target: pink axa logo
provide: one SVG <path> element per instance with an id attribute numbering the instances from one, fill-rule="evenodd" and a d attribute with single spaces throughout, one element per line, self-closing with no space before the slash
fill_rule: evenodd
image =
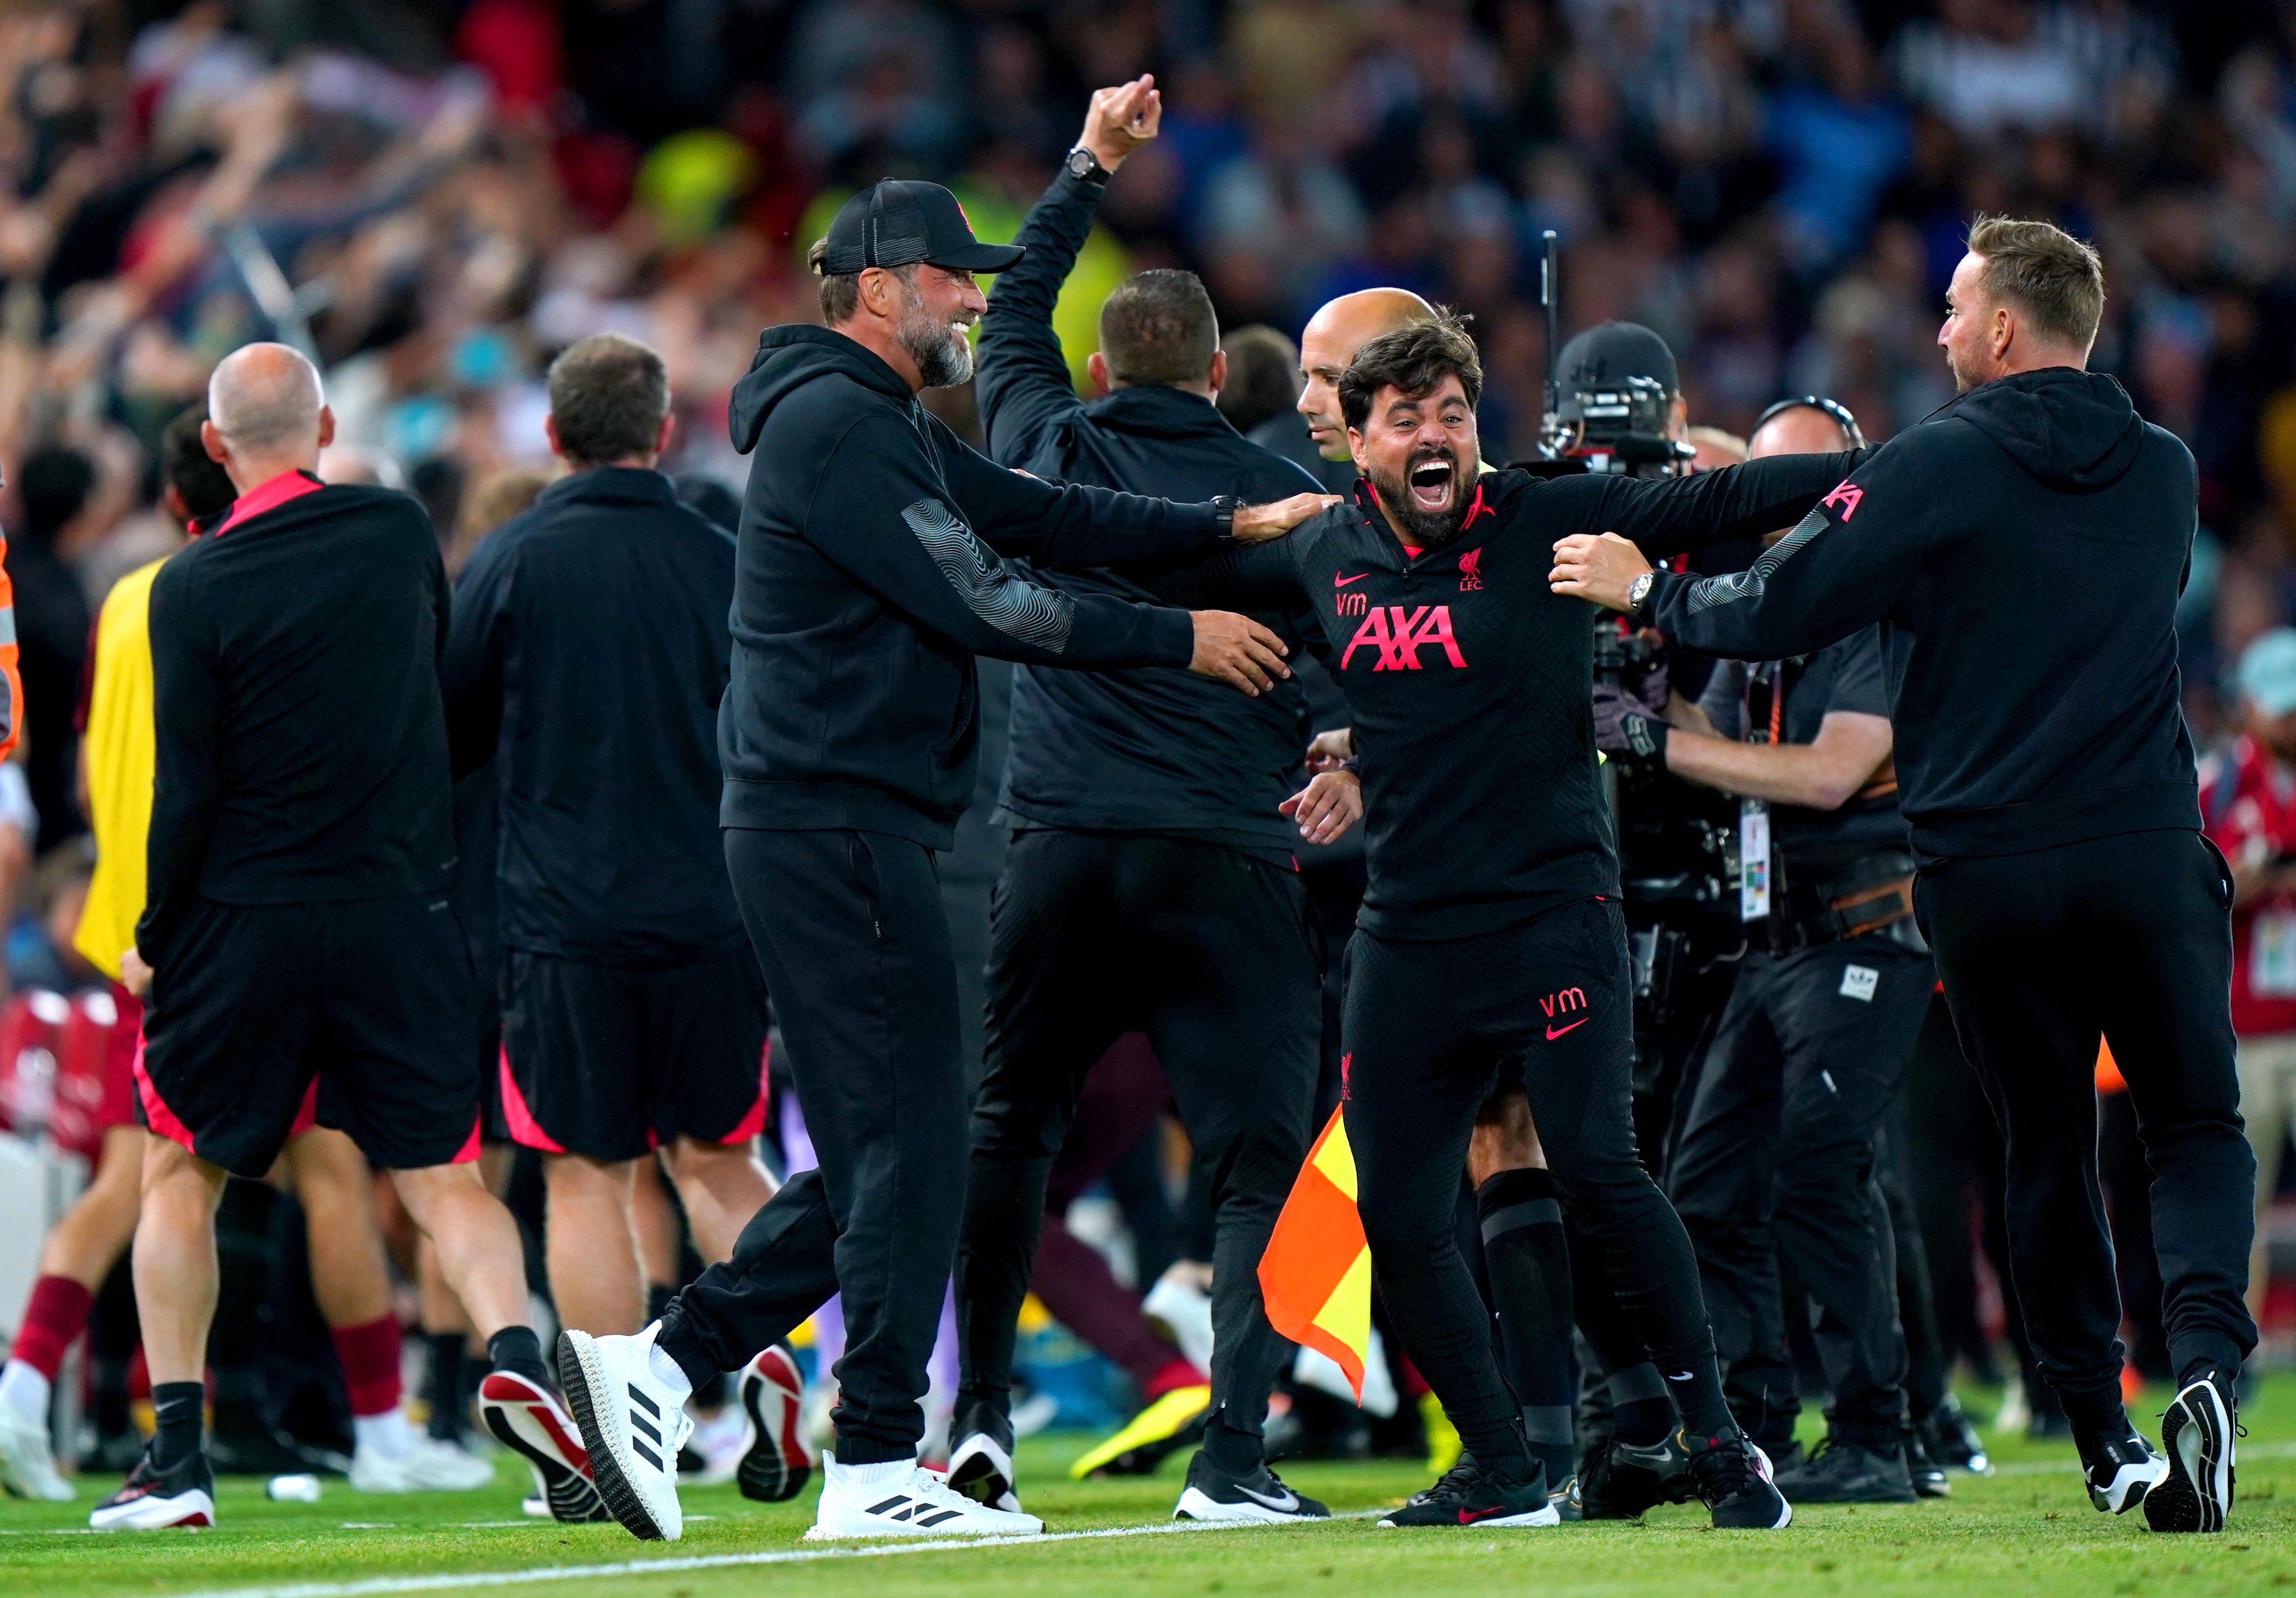
<path id="1" fill-rule="evenodd" d="M 1458 561 L 1461 592 L 1476 591 L 1482 587 L 1480 563 L 1483 550 L 1479 547 L 1462 553 Z"/>
<path id="2" fill-rule="evenodd" d="M 1378 651 L 1374 671 L 1423 668 L 1418 651 L 1429 645 L 1439 646 L 1449 665 L 1462 668 L 1467 665 L 1453 631 L 1448 605 L 1422 606 L 1408 611 L 1402 606 L 1373 606 L 1342 652 L 1341 668 L 1346 670 L 1358 648 L 1374 648 Z"/>
<path id="3" fill-rule="evenodd" d="M 1842 522 L 1849 521 L 1862 499 L 1864 489 L 1845 479 L 1820 502 L 1825 508 L 1840 508 Z"/>

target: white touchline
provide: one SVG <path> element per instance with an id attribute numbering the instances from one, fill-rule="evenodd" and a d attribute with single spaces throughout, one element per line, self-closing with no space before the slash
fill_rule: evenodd
<path id="1" fill-rule="evenodd" d="M 364 1598 L 367 1595 L 439 1592 L 558 1581 L 635 1578 L 698 1570 L 1044 1545 L 1070 1541 L 1269 1528 L 1259 1522 L 1172 1522 L 1023 1537 L 918 1539 L 873 1546 L 806 1549 L 622 1561 L 594 1565 L 549 1566 L 508 1570 L 416 1577 L 382 1577 L 353 1580 L 209 1590 L 176 1594 L 172 1598 Z"/>

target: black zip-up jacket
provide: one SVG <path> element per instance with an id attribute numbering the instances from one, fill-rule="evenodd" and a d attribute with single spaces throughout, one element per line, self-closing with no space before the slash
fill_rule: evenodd
<path id="1" fill-rule="evenodd" d="M 448 591 L 436 539 L 421 504 L 402 492 L 334 485 L 306 493 L 198 540 L 163 566 L 152 589 L 150 624 L 155 681 L 156 774 L 147 856 L 149 889 L 136 947 L 153 967 L 165 967 L 183 918 L 199 898 L 235 906 L 343 901 L 445 890 L 455 865 L 448 752 L 438 665 L 448 628 Z"/>
<path id="2" fill-rule="evenodd" d="M 1452 542 L 1409 556 L 1372 501 L 1369 487 L 1279 539 L 1155 574 L 1151 586 L 1187 602 L 1313 603 L 1338 661 L 1334 675 L 1348 700 L 1365 792 L 1368 883 L 1357 924 L 1390 940 L 1441 940 L 1475 936 L 1521 922 L 1569 899 L 1618 893 L 1614 839 L 1598 780 L 1591 698 L 1594 609 L 1550 589 L 1554 543 L 1573 533 L 1613 530 L 1651 549 L 1670 551 L 1792 525 L 1856 462 L 1849 455 L 1781 456 L 1681 479 L 1578 475 L 1545 481 L 1521 470 L 1491 471 L 1478 480 L 1463 529 Z"/>
<path id="3" fill-rule="evenodd" d="M 995 464 L 924 410 L 893 369 L 850 337 L 820 327 L 771 328 L 731 398 L 730 431 L 736 448 L 754 455 L 738 537 L 731 684 L 719 717 L 724 825 L 773 830 L 843 828 L 883 832 L 944 849 L 974 789 L 980 734 L 976 652 L 1026 663 L 1086 668 L 1187 665 L 1193 653 L 1193 624 L 1185 612 L 1046 587 L 1003 554 L 1066 566 L 1185 551 L 1218 540 L 1215 508 L 1044 483 Z"/>
<path id="4" fill-rule="evenodd" d="M 2111 376 L 2061 367 L 2020 373 L 1973 389 L 1885 444 L 1746 574 L 1697 581 L 1661 573 L 1648 603 L 1658 626 L 1684 644 L 1713 653 L 1763 660 L 1813 651 L 1878 620 L 1882 627 L 1902 801 L 1917 853 L 1933 858 L 2015 853 L 2136 831 L 2199 827 L 2194 754 L 2181 715 L 2174 618 L 2196 525 L 2196 468 L 2183 443 L 2140 417 Z"/>
<path id="5" fill-rule="evenodd" d="M 727 879 L 718 815 L 722 789 L 715 724 L 727 679 L 734 539 L 677 501 L 670 481 L 657 471 L 603 467 L 564 477 L 480 546 L 456 587 L 443 671 L 451 749 L 458 774 L 492 761 L 500 798 L 496 875 L 500 941 L 504 947 L 586 962 L 657 967 L 692 962 L 742 947 L 746 939 Z"/>
<path id="6" fill-rule="evenodd" d="M 1275 808 L 1291 793 L 1308 736 L 1306 696 L 1296 679 L 1283 679 L 1255 699 L 1211 679 L 1157 668 L 1096 673 L 1021 667 L 1014 670 L 1007 763 L 994 821 L 999 825 L 1198 836 L 1288 856 L 1297 832 Z M 976 395 L 992 456 L 1037 476 L 1193 502 L 1226 494 L 1256 504 L 1316 490 L 1316 482 L 1300 469 L 1244 439 L 1207 399 L 1169 387 L 1126 387 L 1088 404 L 1078 398 L 1051 315 L 1061 287 L 1088 234 L 1104 186 L 1062 174 L 1031 210 L 1017 241 L 1028 253 L 998 279 L 980 330 Z M 1114 570 L 1040 571 L 1039 581 L 1070 594 L 1153 602 L 1153 594 Z M 1259 614 L 1296 652 L 1304 631 L 1321 640 L 1306 617 Z"/>

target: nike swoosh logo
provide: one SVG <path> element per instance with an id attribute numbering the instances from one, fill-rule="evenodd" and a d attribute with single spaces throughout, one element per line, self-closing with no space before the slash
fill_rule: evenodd
<path id="1" fill-rule="evenodd" d="M 1471 1512 L 1464 1508 L 1458 1513 L 1458 1522 L 1463 1525 L 1471 1525 L 1479 1521 L 1508 1512 L 1506 1506 L 1502 1504 Z"/>
<path id="2" fill-rule="evenodd" d="M 1360 580 L 1371 574 L 1362 573 L 1351 578 L 1343 578 L 1334 575 L 1334 587 L 1344 587 Z"/>
<path id="3" fill-rule="evenodd" d="M 1591 1017 L 1579 1020 L 1559 1028 L 1550 1026 L 1546 1029 L 1546 1035 L 1548 1041 L 1552 1041 L 1586 1023 Z"/>
<path id="4" fill-rule="evenodd" d="M 1237 1490 L 1245 1496 L 1264 1506 L 1282 1512 L 1290 1512 L 1297 1509 L 1299 1502 L 1295 1495 L 1287 1492 L 1280 1497 L 1272 1497 L 1260 1495 L 1247 1487 L 1238 1486 Z"/>

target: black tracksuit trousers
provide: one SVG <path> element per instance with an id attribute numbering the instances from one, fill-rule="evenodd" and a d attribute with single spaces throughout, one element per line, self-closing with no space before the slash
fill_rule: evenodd
<path id="1" fill-rule="evenodd" d="M 1700 1073 L 1668 1164 L 1667 1190 L 1694 1244 L 1734 1413 L 1757 1440 L 1784 1440 L 1798 1407 L 1779 1292 L 1782 1266 L 1826 1313 L 1830 1333 L 1818 1340 L 1834 1402 L 1829 1417 L 1837 1433 L 1863 1441 L 1891 1440 L 1905 1413 L 1906 1348 L 1899 1324 L 1892 1230 L 1876 1169 L 1878 1138 L 1935 987 L 1929 957 L 1874 934 L 1809 947 L 1782 957 L 1759 952 L 1746 955 Z"/>
<path id="2" fill-rule="evenodd" d="M 2163 1287 L 2163 1315 L 2172 1363 L 2180 1374 L 2204 1359 L 2234 1370 L 2253 1348 L 2257 1332 L 2243 1300 L 2252 1230 L 2253 1157 L 2243 1135 L 2226 995 L 2231 966 L 2229 871 L 2215 847 L 2190 830 L 2128 833 L 2009 856 L 1958 857 L 1923 867 L 1915 897 L 1961 1042 L 2005 1134 L 2006 1221 L 2014 1282 L 2040 1368 L 2078 1426 L 2101 1427 L 2120 1417 L 2120 1306 L 2099 1180 L 2093 1072 L 2102 1032 L 2128 1084 L 2152 1177 L 2152 1235 Z"/>
<path id="3" fill-rule="evenodd" d="M 1382 1294 L 1409 1354 L 1477 1458 L 1500 1461 L 1520 1452 L 1519 1408 L 1493 1357 L 1489 1317 L 1458 1246 L 1459 1176 L 1478 1110 L 1498 1086 L 1521 1084 L 1578 1245 L 1600 1264 L 1624 1314 L 1662 1370 L 1712 1382 L 1713 1348 L 1690 1241 L 1659 1187 L 1637 1160 L 1630 1102 L 1632 999 L 1623 922 L 1617 903 L 1590 899 L 1563 904 L 1530 921 L 1477 937 L 1439 942 L 1388 941 L 1358 930 L 1351 944 L 1342 1030 L 1345 1125 L 1357 1168 L 1358 1204 Z M 1677 1388 L 1677 1400 L 1694 1411 L 1696 1395 Z"/>
<path id="4" fill-rule="evenodd" d="M 848 1342 L 837 1364 L 836 1459 L 849 1465 L 911 1457 L 922 1438 L 927 1369 L 948 1282 L 964 1188 L 965 1119 L 955 970 L 933 851 L 892 835 L 847 830 L 780 832 L 728 828 L 725 841 L 734 889 L 775 1005 L 799 1096 L 820 1165 L 786 1184 L 745 1225 L 731 1258 L 703 1272 L 666 1311 L 660 1345 L 685 1367 L 696 1347 L 728 1372 L 791 1332 L 833 1294 L 840 1294 Z"/>
<path id="5" fill-rule="evenodd" d="M 955 1269 L 962 1374 L 960 1429 L 984 1407 L 1007 1419 L 1016 1323 L 1036 1254 L 1049 1171 L 1067 1136 L 1087 1073 L 1120 1034 L 1144 1031 L 1164 1070 L 1210 1196 L 1214 1222 L 1212 1405 L 1231 1430 L 1259 1435 L 1269 1389 L 1292 1348 L 1267 1323 L 1257 1266 L 1307 1150 L 1318 1072 L 1322 1009 L 1321 934 L 1299 873 L 1214 842 L 1167 837 L 1044 830 L 1016 834 L 992 903 L 985 1074 L 973 1107 L 970 1179 Z"/>

